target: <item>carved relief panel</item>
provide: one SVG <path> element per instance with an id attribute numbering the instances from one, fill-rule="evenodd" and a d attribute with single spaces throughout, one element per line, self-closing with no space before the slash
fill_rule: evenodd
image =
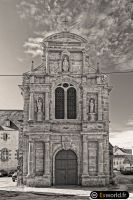
<path id="1" fill-rule="evenodd" d="M 34 82 L 38 84 L 42 84 L 45 83 L 45 77 L 41 76 L 34 76 Z"/>
<path id="2" fill-rule="evenodd" d="M 92 93 L 88 93 L 87 98 L 87 108 L 88 120 L 91 121 L 97 121 L 98 117 L 98 94 L 94 93 L 90 94 Z"/>
<path id="3" fill-rule="evenodd" d="M 44 143 L 42 142 L 35 142 L 35 166 L 36 172 L 35 170 L 36 175 L 40 176 L 41 174 L 41 177 L 44 173 Z"/>
<path id="4" fill-rule="evenodd" d="M 49 65 L 50 73 L 53 74 L 59 73 L 61 70 L 60 68 L 61 54 L 60 52 L 50 52 L 49 55 Z"/>
<path id="5" fill-rule="evenodd" d="M 75 52 L 71 53 L 71 61 L 72 67 L 71 68 L 71 72 L 79 74 L 81 73 L 81 69 L 83 66 L 82 65 L 83 61 L 83 57 L 82 52 Z"/>
<path id="6" fill-rule="evenodd" d="M 35 121 L 41 122 L 42 121 L 45 119 L 45 100 L 44 102 L 45 95 L 40 93 L 36 93 L 35 96 L 34 102 L 35 101 L 34 105 L 35 107 L 34 106 L 35 116 Z"/>

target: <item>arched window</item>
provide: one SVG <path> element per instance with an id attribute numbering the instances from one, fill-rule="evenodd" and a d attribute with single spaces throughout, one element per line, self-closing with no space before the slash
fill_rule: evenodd
<path id="1" fill-rule="evenodd" d="M 64 89 L 60 87 L 58 87 L 57 89 L 56 87 L 55 94 L 55 118 L 58 119 L 64 119 Z"/>
<path id="2" fill-rule="evenodd" d="M 7 148 L 3 148 L 1 151 L 1 160 L 3 161 L 7 161 L 9 158 L 9 152 Z"/>
<path id="3" fill-rule="evenodd" d="M 76 119 L 76 90 L 73 86 L 72 84 L 66 83 L 61 83 L 63 84 L 59 84 L 55 90 L 55 119 Z"/>
<path id="4" fill-rule="evenodd" d="M 67 118 L 70 119 L 75 119 L 76 117 L 76 92 L 75 88 L 71 87 L 67 90 Z"/>

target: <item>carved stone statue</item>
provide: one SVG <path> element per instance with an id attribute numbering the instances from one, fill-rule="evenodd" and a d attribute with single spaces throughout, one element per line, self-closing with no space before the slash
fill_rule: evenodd
<path id="1" fill-rule="evenodd" d="M 62 69 L 64 72 L 68 72 L 69 70 L 69 61 L 67 57 L 68 56 L 65 56 L 62 63 Z"/>
<path id="2" fill-rule="evenodd" d="M 95 99 L 91 98 L 89 102 L 89 120 L 91 121 L 95 121 L 96 119 L 95 105 Z"/>
<path id="3" fill-rule="evenodd" d="M 42 121 L 43 119 L 43 99 L 40 97 L 39 97 L 36 103 L 37 111 L 37 121 Z"/>
<path id="4" fill-rule="evenodd" d="M 89 108 L 89 113 L 95 113 L 95 100 L 94 99 L 90 99 Z"/>

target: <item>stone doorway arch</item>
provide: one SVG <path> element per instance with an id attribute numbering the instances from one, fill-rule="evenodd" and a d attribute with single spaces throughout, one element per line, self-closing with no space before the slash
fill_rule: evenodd
<path id="1" fill-rule="evenodd" d="M 55 185 L 77 185 L 78 183 L 78 166 L 77 157 L 75 153 L 71 150 L 61 150 L 56 154 L 55 159 Z"/>

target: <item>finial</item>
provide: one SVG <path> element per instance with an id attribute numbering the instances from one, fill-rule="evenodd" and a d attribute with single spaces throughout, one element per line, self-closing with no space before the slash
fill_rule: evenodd
<path id="1" fill-rule="evenodd" d="M 34 69 L 34 61 L 32 59 L 31 71 L 35 70 Z"/>
<path id="2" fill-rule="evenodd" d="M 100 74 L 100 72 L 99 61 L 97 64 L 97 71 L 96 69 L 97 74 Z"/>
<path id="3" fill-rule="evenodd" d="M 63 21 L 62 21 L 64 24 L 64 31 L 69 31 L 67 30 L 68 20 L 66 16 L 65 16 Z"/>

